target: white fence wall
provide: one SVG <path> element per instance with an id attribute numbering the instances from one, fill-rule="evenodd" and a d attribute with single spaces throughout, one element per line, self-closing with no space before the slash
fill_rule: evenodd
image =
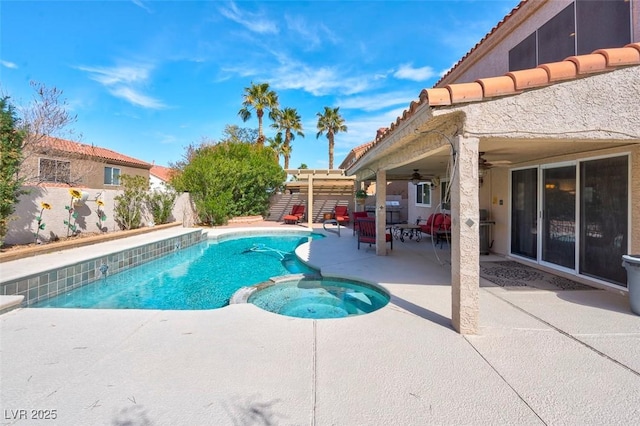
<path id="1" fill-rule="evenodd" d="M 38 240 L 46 242 L 53 239 L 67 236 L 67 226 L 63 222 L 69 218 L 69 213 L 64 206 L 70 206 L 71 200 L 69 188 L 47 187 L 26 187 L 28 194 L 21 196 L 12 220 L 9 223 L 9 229 L 5 239 L 5 244 L 27 244 L 35 241 L 35 234 L 37 227 L 37 218 L 41 212 L 41 202 L 48 203 L 52 209 L 42 211 L 42 221 L 45 225 L 45 229 L 40 231 Z M 102 232 L 112 232 L 120 229 L 114 219 L 115 197 L 123 192 L 118 190 L 82 189 L 88 194 L 87 201 L 77 204 L 74 208 L 78 215 L 76 222 L 77 229 L 82 233 L 96 233 L 101 232 L 98 225 L 97 200 L 99 196 L 104 202 L 103 210 L 107 217 L 103 224 Z M 171 221 L 179 221 L 188 226 L 192 225 L 194 221 L 194 215 L 191 207 L 189 194 L 180 194 L 173 209 Z M 148 224 L 152 219 L 152 215 L 144 208 L 143 223 Z"/>

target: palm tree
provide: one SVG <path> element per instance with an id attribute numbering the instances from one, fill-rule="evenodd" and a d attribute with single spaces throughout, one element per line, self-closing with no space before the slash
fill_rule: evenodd
<path id="1" fill-rule="evenodd" d="M 271 126 L 280 131 L 284 131 L 285 133 L 284 142 L 282 152 L 284 159 L 284 169 L 288 169 L 291 150 L 291 143 L 295 138 L 296 134 L 299 136 L 304 137 L 303 129 L 300 116 L 295 108 L 288 108 L 288 107 L 281 110 L 274 110 L 274 122 Z"/>
<path id="2" fill-rule="evenodd" d="M 318 113 L 317 112 L 318 120 L 317 126 L 318 132 L 316 136 L 318 138 L 326 131 L 326 136 L 329 142 L 329 169 L 333 169 L 334 145 L 334 136 L 339 132 L 347 132 L 347 127 L 344 123 L 344 119 L 339 113 L 339 107 L 334 108 L 324 107 L 324 114 Z"/>
<path id="3" fill-rule="evenodd" d="M 269 83 L 252 84 L 244 89 L 243 102 L 243 107 L 239 110 L 238 115 L 246 122 L 251 116 L 251 109 L 255 110 L 258 118 L 258 138 L 256 142 L 259 146 L 264 146 L 264 138 L 262 121 L 265 110 L 269 111 L 269 117 L 273 119 L 273 112 L 278 109 L 279 103 L 277 94 L 269 88 Z"/>
<path id="4" fill-rule="evenodd" d="M 279 161 L 280 154 L 284 156 L 284 142 L 282 138 L 282 134 L 281 133 L 277 133 L 273 138 L 269 138 L 267 139 L 269 143 L 268 147 L 274 151 L 276 157 L 276 161 L 280 162 Z"/>

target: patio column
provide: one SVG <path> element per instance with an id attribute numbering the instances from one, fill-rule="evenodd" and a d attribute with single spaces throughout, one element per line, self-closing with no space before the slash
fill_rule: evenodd
<path id="1" fill-rule="evenodd" d="M 308 178 L 308 195 L 306 211 L 307 213 L 307 226 L 312 229 L 313 221 L 313 199 L 314 201 L 313 192 L 314 192 L 313 185 L 313 175 L 309 173 Z"/>
<path id="2" fill-rule="evenodd" d="M 452 322 L 455 329 L 462 334 L 473 334 L 477 333 L 479 319 L 479 204 L 478 181 L 478 156 L 479 138 L 456 136 L 453 141 L 457 158 L 457 163 L 454 170 L 451 191 L 452 237 L 451 262 L 452 292 Z"/>
<path id="3" fill-rule="evenodd" d="M 376 255 L 383 256 L 387 256 L 387 246 L 385 232 L 386 234 L 386 170 L 379 170 L 376 174 L 376 197 L 375 204 L 376 208 L 375 212 L 376 222 Z"/>

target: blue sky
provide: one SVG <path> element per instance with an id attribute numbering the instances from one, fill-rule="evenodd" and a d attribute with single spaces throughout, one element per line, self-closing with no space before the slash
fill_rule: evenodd
<path id="1" fill-rule="evenodd" d="M 30 80 L 61 89 L 77 122 L 70 127 L 78 136 L 67 138 L 111 149 L 162 166 L 181 159 L 187 144 L 200 142 L 204 138 L 219 140 L 226 124 L 257 128 L 256 116 L 244 123 L 238 115 L 245 86 L 266 81 L 278 93 L 281 107 L 295 107 L 303 119 L 305 138 L 297 137 L 292 145 L 291 168 L 306 163 L 311 169 L 328 167 L 328 144 L 325 136 L 316 139 L 317 114 L 326 106 L 339 107 L 349 132 L 336 135 L 335 164 L 336 168 L 352 148 L 373 139 L 379 127 L 388 127 L 424 88 L 429 88 L 515 6 L 519 0 L 460 1 L 234 1 L 18 1 L 4 0 L 0 5 L 0 93 L 10 96 L 13 104 L 20 108 L 34 98 Z M 274 130 L 266 128 L 267 137 L 274 136 Z"/>

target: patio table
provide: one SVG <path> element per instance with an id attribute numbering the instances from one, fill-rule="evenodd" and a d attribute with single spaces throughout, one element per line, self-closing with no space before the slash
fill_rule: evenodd
<path id="1" fill-rule="evenodd" d="M 420 226 L 415 224 L 399 224 L 393 226 L 392 229 L 394 238 L 398 239 L 403 243 L 406 236 L 410 239 L 414 239 L 418 243 L 421 239 L 421 235 Z"/>

